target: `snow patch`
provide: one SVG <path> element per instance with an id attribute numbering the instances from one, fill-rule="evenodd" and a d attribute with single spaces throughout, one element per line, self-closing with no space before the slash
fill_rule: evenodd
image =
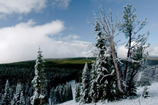
<path id="1" fill-rule="evenodd" d="M 138 87 L 137 91 L 138 97 L 139 98 L 133 99 L 124 99 L 120 101 L 112 102 L 106 103 L 108 102 L 99 102 L 95 104 L 98 105 L 106 105 L 104 104 L 109 105 L 157 105 L 158 95 L 158 82 L 153 82 L 151 86 L 148 86 L 148 89 L 150 97 L 149 97 L 145 99 L 142 97 L 141 96 L 142 93 L 144 89 L 144 87 Z M 75 80 L 68 82 L 71 84 L 73 92 L 73 100 L 65 102 L 66 103 L 64 103 L 58 105 L 79 105 L 79 103 L 76 103 L 75 100 L 74 96 L 75 94 L 74 95 L 75 91 Z M 93 103 L 89 104 L 83 104 L 86 105 L 96 105 Z"/>

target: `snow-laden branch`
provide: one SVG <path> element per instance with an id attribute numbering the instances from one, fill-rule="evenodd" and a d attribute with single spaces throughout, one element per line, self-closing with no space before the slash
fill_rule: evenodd
<path id="1" fill-rule="evenodd" d="M 140 63 L 144 61 L 144 59 L 138 60 L 136 60 L 132 59 L 129 57 L 125 59 L 129 62 L 136 63 Z"/>

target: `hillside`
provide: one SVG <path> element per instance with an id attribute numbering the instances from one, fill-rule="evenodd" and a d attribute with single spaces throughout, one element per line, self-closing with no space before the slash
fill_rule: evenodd
<path id="1" fill-rule="evenodd" d="M 46 67 L 52 67 L 67 68 L 71 68 L 75 69 L 74 68 L 76 69 L 83 68 L 78 65 L 84 65 L 85 61 L 86 62 L 89 64 L 91 64 L 94 59 L 95 61 L 95 57 L 91 58 L 79 57 L 77 58 L 60 58 L 52 59 L 54 58 L 49 58 L 43 59 L 47 62 L 45 63 Z M 0 64 L 0 66 L 11 67 L 15 66 L 22 67 L 34 67 L 35 63 L 35 60 L 30 60 L 28 61 L 22 61 L 10 63 Z M 149 57 L 148 60 L 148 64 L 151 65 L 157 65 L 158 63 L 158 57 Z"/>
<path id="2" fill-rule="evenodd" d="M 74 79 L 78 82 L 80 79 L 83 67 L 84 67 L 85 62 L 87 62 L 90 69 L 91 67 L 92 61 L 96 59 L 94 58 L 90 58 L 80 57 L 78 58 L 66 58 L 54 59 L 48 58 L 50 59 L 45 59 L 45 69 L 47 77 L 50 81 L 50 87 L 58 85 Z M 32 60 L 28 61 L 24 61 L 11 63 L 5 64 L 0 64 L 0 89 L 4 88 L 4 85 L 7 79 L 9 80 L 11 85 L 14 84 L 16 84 L 18 82 L 24 83 L 24 84 L 28 83 L 31 85 L 30 83 L 34 76 L 34 70 L 35 60 Z M 148 64 L 152 66 L 154 65 L 158 65 L 158 58 L 152 58 L 152 57 L 148 59 Z"/>
<path id="3" fill-rule="evenodd" d="M 84 65 L 85 61 L 86 62 L 89 64 L 93 63 L 92 62 L 92 60 L 96 59 L 94 58 L 90 58 L 81 57 L 77 58 L 61 58 L 55 59 L 51 58 L 43 59 L 46 61 L 45 66 L 47 67 L 62 68 L 68 68 L 77 69 L 82 68 L 79 66 Z M 12 67 L 16 66 L 21 67 L 34 67 L 35 63 L 35 60 L 31 60 L 27 61 L 22 61 L 10 63 L 2 64 L 0 64 L 1 68 L 3 66 L 8 67 Z"/>
<path id="4" fill-rule="evenodd" d="M 137 91 L 137 95 L 139 95 L 133 99 L 124 99 L 119 101 L 113 102 L 99 102 L 95 104 L 94 103 L 88 104 L 83 104 L 86 105 L 157 105 L 158 95 L 158 82 L 153 82 L 151 86 L 148 86 L 148 89 L 150 97 L 146 98 L 141 97 L 141 95 L 144 89 L 144 87 L 138 87 Z M 58 105 L 79 105 L 79 103 L 77 103 L 76 104 L 75 99 L 72 100 Z M 75 93 L 75 88 L 74 90 L 75 86 L 75 82 L 73 81 L 70 82 L 72 87 L 73 92 L 73 96 Z"/>
<path id="5" fill-rule="evenodd" d="M 74 80 L 78 81 L 77 82 L 81 81 L 81 77 L 83 68 L 86 61 L 88 64 L 89 68 L 91 68 L 92 61 L 96 59 L 94 58 L 89 58 L 87 59 L 83 57 L 81 58 L 71 58 L 53 59 L 45 59 L 45 69 L 46 77 L 48 81 L 48 84 L 46 88 L 48 93 L 50 93 L 52 87 L 56 87 L 59 84 L 64 84 L 69 81 Z M 32 95 L 33 89 L 32 84 L 31 82 L 34 76 L 34 70 L 35 60 L 31 60 L 29 61 L 25 61 L 17 62 L 6 64 L 0 64 L 0 93 L 4 93 L 4 91 L 6 80 L 9 80 L 10 85 L 15 89 L 16 84 L 20 82 L 24 87 L 24 89 L 26 93 L 27 96 Z M 148 64 L 153 66 L 158 64 L 158 59 L 156 58 L 149 58 L 148 60 Z M 153 75 L 153 71 L 155 74 L 155 67 L 150 73 L 147 71 L 149 74 Z M 47 97 L 49 97 L 49 94 L 47 94 Z M 154 80 L 157 80 L 155 77 Z M 73 102 L 72 100 L 71 102 Z"/>
<path id="6" fill-rule="evenodd" d="M 64 83 L 73 79 L 76 79 L 78 82 L 81 75 L 82 70 L 84 66 L 85 61 L 86 62 L 89 64 L 89 68 L 92 61 L 95 58 L 87 58 L 89 59 L 83 58 L 64 58 L 62 59 L 45 59 L 45 70 L 47 77 L 48 80 L 50 80 L 49 82 L 50 87 L 56 86 L 56 85 Z M 31 80 L 33 79 L 34 75 L 34 70 L 35 60 L 31 60 L 29 61 L 25 61 L 17 62 L 6 64 L 0 64 L 0 89 L 3 89 L 5 84 L 6 80 L 9 80 L 11 85 L 16 84 L 18 83 L 16 82 L 20 82 L 24 84 L 28 84 L 27 83 L 31 85 Z"/>

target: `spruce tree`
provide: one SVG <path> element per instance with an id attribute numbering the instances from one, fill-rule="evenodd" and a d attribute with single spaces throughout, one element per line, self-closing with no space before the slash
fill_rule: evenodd
<path id="1" fill-rule="evenodd" d="M 25 104 L 24 99 L 23 93 L 22 86 L 19 82 L 16 87 L 16 90 L 14 94 L 13 98 L 11 102 L 11 105 L 24 105 Z"/>
<path id="2" fill-rule="evenodd" d="M 45 67 L 44 63 L 45 61 L 43 60 L 42 51 L 40 51 L 40 47 L 38 53 L 38 54 L 35 67 L 35 77 L 33 78 L 32 83 L 35 89 L 34 92 L 33 96 L 31 98 L 31 104 L 33 105 L 37 104 L 42 105 L 44 104 L 43 98 L 44 100 L 45 94 L 45 90 L 46 80 L 44 68 Z"/>
<path id="3" fill-rule="evenodd" d="M 56 103 L 55 90 L 55 88 L 53 87 L 50 92 L 49 103 L 51 105 L 57 104 Z"/>
<path id="4" fill-rule="evenodd" d="M 60 89 L 61 91 L 61 87 L 62 86 L 58 85 L 55 90 L 56 103 L 57 104 L 61 103 L 62 101 L 61 94 Z"/>
<path id="5" fill-rule="evenodd" d="M 87 62 L 86 62 L 82 73 L 82 77 L 81 90 L 81 98 L 80 102 L 86 103 L 90 103 L 91 101 L 90 94 L 89 96 L 90 88 L 90 72 L 88 68 Z"/>
<path id="6" fill-rule="evenodd" d="M 95 26 L 95 30 L 97 33 L 97 38 L 96 36 L 97 44 L 96 42 L 95 46 L 97 50 L 97 55 L 96 60 L 92 68 L 92 78 L 91 91 L 90 93 L 94 102 L 98 101 L 99 100 L 104 100 L 106 99 L 110 101 L 114 100 L 116 95 L 116 81 L 115 70 L 111 59 L 112 59 L 110 55 L 112 55 L 107 51 L 109 50 L 108 46 L 109 46 L 106 39 L 105 39 L 103 34 L 101 30 L 100 24 L 99 24 L 97 20 Z"/>
<path id="7" fill-rule="evenodd" d="M 97 83 L 96 79 L 97 77 L 97 73 L 95 69 L 96 62 L 94 60 L 92 64 L 91 75 L 91 81 L 90 94 L 91 99 L 92 97 L 92 102 L 94 102 L 94 103 L 98 101 L 99 99 L 99 94 L 97 90 Z"/>
<path id="8" fill-rule="evenodd" d="M 51 90 L 50 97 L 49 101 L 51 101 L 48 103 L 57 104 L 62 103 L 66 101 L 72 100 L 73 99 L 71 85 L 67 83 L 63 85 L 59 85 L 54 89 L 53 87 Z"/>
<path id="9" fill-rule="evenodd" d="M 71 84 L 67 83 L 66 84 L 65 86 L 64 84 L 64 89 L 67 89 L 65 90 L 66 92 L 64 95 L 64 97 L 67 99 L 64 101 L 68 101 L 73 99 L 72 88 L 71 89 Z M 64 92 L 64 91 L 63 90 L 63 92 Z"/>
<path id="10" fill-rule="evenodd" d="M 81 94 L 81 88 L 80 83 L 76 83 L 75 86 L 75 101 L 78 102 L 79 102 L 79 101 L 81 97 L 80 92 Z"/>
<path id="11" fill-rule="evenodd" d="M 12 97 L 11 93 L 12 95 L 11 90 L 9 83 L 9 81 L 7 79 L 5 86 L 5 92 L 2 99 L 2 105 L 11 105 L 11 97 L 12 99 L 11 95 Z"/>

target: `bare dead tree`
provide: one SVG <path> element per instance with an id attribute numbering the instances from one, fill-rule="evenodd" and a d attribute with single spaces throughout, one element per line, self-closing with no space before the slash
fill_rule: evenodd
<path id="1" fill-rule="evenodd" d="M 121 93 L 122 95 L 123 92 L 121 80 L 120 73 L 119 63 L 116 50 L 116 42 L 114 40 L 115 37 L 120 34 L 123 30 L 119 31 L 118 30 L 120 26 L 119 25 L 117 20 L 117 18 L 115 22 L 113 19 L 111 10 L 109 10 L 109 14 L 105 14 L 107 13 L 103 10 L 105 9 L 101 9 L 100 11 L 101 18 L 98 18 L 96 14 L 95 15 L 97 20 L 101 27 L 102 32 L 104 36 L 103 38 L 107 41 L 107 45 L 105 46 L 108 46 L 108 53 L 111 55 L 115 70 L 116 70 L 117 83 L 117 87 L 119 91 L 119 93 Z"/>

